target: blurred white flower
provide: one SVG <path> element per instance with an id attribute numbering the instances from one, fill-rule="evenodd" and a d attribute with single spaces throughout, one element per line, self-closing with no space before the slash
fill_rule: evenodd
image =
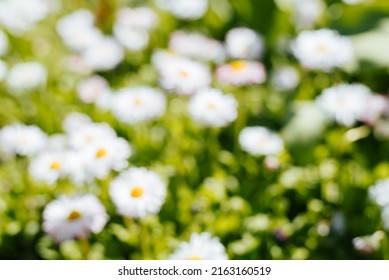
<path id="1" fill-rule="evenodd" d="M 368 2 L 376 1 L 374 0 L 343 0 L 343 4 L 344 3 L 348 5 L 356 5 Z"/>
<path id="2" fill-rule="evenodd" d="M 9 45 L 8 47 L 8 39 L 5 33 L 0 29 L 0 56 L 1 56 L 7 53 L 8 49 Z"/>
<path id="3" fill-rule="evenodd" d="M 299 61 L 304 68 L 315 70 L 322 70 L 327 72 L 333 70 L 334 68 L 343 66 L 352 60 L 354 56 L 353 46 L 351 42 L 347 37 L 339 35 L 336 31 L 328 29 L 322 29 L 314 31 L 304 31 L 299 34 L 292 45 L 292 51 L 294 55 Z"/>
<path id="4" fill-rule="evenodd" d="M 257 33 L 253 30 L 248 28 L 241 27 L 231 29 L 227 34 L 225 40 L 225 44 L 227 52 L 230 57 L 235 59 L 250 60 L 254 60 L 259 58 L 263 55 L 265 46 L 263 38 Z"/>
<path id="5" fill-rule="evenodd" d="M 261 84 L 266 80 L 266 72 L 264 67 L 261 63 L 257 62 L 253 62 L 240 60 L 236 60 L 228 64 L 224 64 L 217 67 L 216 72 L 216 78 L 222 83 L 229 84 L 237 86 Z"/>
<path id="6" fill-rule="evenodd" d="M 296 26 L 302 28 L 309 28 L 315 25 L 318 20 L 323 14 L 325 10 L 325 5 L 322 0 L 293 0 L 293 20 Z"/>
<path id="7" fill-rule="evenodd" d="M 142 218 L 149 214 L 155 214 L 159 212 L 164 202 L 166 195 L 166 185 L 158 174 L 143 168 L 131 168 L 123 172 L 111 182 L 109 192 L 112 200 L 116 207 L 119 214 L 127 217 Z"/>
<path id="8" fill-rule="evenodd" d="M 148 7 L 144 7 L 130 8 L 126 7 L 121 9 L 117 12 L 116 19 L 116 23 L 129 28 L 139 28 L 143 29 L 148 30 L 155 28 L 158 23 L 158 16 L 153 10 Z"/>
<path id="9" fill-rule="evenodd" d="M 175 31 L 170 37 L 169 44 L 169 48 L 175 52 L 181 55 L 196 59 L 205 61 L 209 61 L 219 63 L 225 61 L 225 51 L 223 45 L 218 41 L 207 37 L 199 33 L 190 33 L 182 31 Z"/>
<path id="10" fill-rule="evenodd" d="M 78 74 L 87 75 L 91 74 L 94 70 L 88 65 L 87 64 L 84 58 L 81 54 L 73 54 L 65 57 L 63 64 L 63 68 L 68 71 L 73 72 Z"/>
<path id="11" fill-rule="evenodd" d="M 180 59 L 183 57 L 180 55 L 172 51 L 161 49 L 155 49 L 151 57 L 151 61 L 154 66 L 159 72 L 163 72 L 167 64 L 171 64 L 169 63 L 174 60 Z"/>
<path id="12" fill-rule="evenodd" d="M 94 23 L 94 15 L 91 11 L 84 9 L 79 9 L 67 15 L 60 19 L 57 23 L 57 31 L 67 46 L 72 49 L 76 51 L 82 51 L 91 47 L 96 44 L 102 39 L 103 35 L 99 29 L 95 28 Z"/>
<path id="13" fill-rule="evenodd" d="M 177 250 L 171 255 L 169 259 L 174 260 L 227 260 L 228 258 L 224 247 L 217 237 L 212 237 L 209 233 L 205 232 L 200 234 L 196 233 L 192 233 L 189 242 L 182 242 Z"/>
<path id="14" fill-rule="evenodd" d="M 370 199 L 371 199 L 377 204 L 382 207 L 384 207 L 389 206 L 389 178 L 387 178 L 382 180 L 378 180 L 374 185 L 370 187 L 368 192 Z"/>
<path id="15" fill-rule="evenodd" d="M 171 59 L 166 59 L 161 62 L 165 62 L 162 69 L 158 69 L 160 76 L 160 85 L 165 89 L 183 95 L 188 95 L 192 94 L 197 91 L 204 88 L 208 88 L 211 82 L 211 75 L 209 67 L 202 63 L 183 58 L 175 58 Z"/>
<path id="16" fill-rule="evenodd" d="M 369 88 L 361 84 L 340 84 L 335 86 L 325 89 L 322 93 L 316 100 L 317 104 L 334 119 L 339 123 L 349 127 L 355 124 L 357 120 L 361 119 L 365 111 L 367 105 L 371 96 L 371 92 Z"/>
<path id="17" fill-rule="evenodd" d="M 26 156 L 32 156 L 38 153 L 43 150 L 46 146 L 48 141 L 48 136 L 38 127 L 33 125 L 13 124 L 3 127 L 0 131 L 0 151 L 6 155 L 11 156 L 15 155 Z"/>
<path id="18" fill-rule="evenodd" d="M 90 158 L 90 152 L 83 148 L 76 150 L 70 150 L 66 151 L 64 169 L 65 176 L 74 184 L 79 186 L 84 184 L 93 182 L 95 178 L 93 171 L 93 164 L 90 162 L 94 160 Z"/>
<path id="19" fill-rule="evenodd" d="M 8 73 L 7 79 L 7 83 L 10 89 L 10 94 L 17 94 L 24 91 L 33 90 L 46 84 L 47 76 L 47 72 L 44 66 L 37 62 L 26 62 L 22 63 L 18 63 L 12 66 Z"/>
<path id="20" fill-rule="evenodd" d="M 50 135 L 49 139 L 48 137 L 48 142 L 46 148 L 46 150 L 55 151 L 62 151 L 68 148 L 68 137 L 64 134 L 53 134 L 55 135 Z"/>
<path id="21" fill-rule="evenodd" d="M 389 231 L 389 206 L 385 206 L 382 211 L 381 216 L 381 218 L 383 222 L 383 227 L 384 225 L 385 230 Z"/>
<path id="22" fill-rule="evenodd" d="M 108 83 L 103 77 L 95 75 L 95 76 L 88 77 L 88 78 L 82 81 L 78 84 L 77 89 L 78 97 L 85 103 L 96 103 L 101 99 L 103 99 L 105 95 L 109 95 L 111 91 Z"/>
<path id="23" fill-rule="evenodd" d="M 240 133 L 239 138 L 239 142 L 243 150 L 254 156 L 267 155 L 276 155 L 282 152 L 284 147 L 283 141 L 278 134 L 275 133 L 264 127 L 258 126 L 252 127 L 247 127 L 243 129 Z"/>
<path id="24" fill-rule="evenodd" d="M 208 0 L 195 0 L 197 1 L 189 0 L 157 0 L 156 2 L 160 8 L 167 11 L 172 14 L 176 17 L 180 19 L 189 20 L 195 20 L 199 19 L 204 16 L 208 9 Z"/>
<path id="25" fill-rule="evenodd" d="M 140 51 L 146 48 L 149 42 L 149 35 L 146 29 L 140 28 L 128 27 L 120 25 L 115 25 L 114 28 L 114 33 L 115 37 L 121 45 L 122 45 L 127 49 L 131 51 Z"/>
<path id="26" fill-rule="evenodd" d="M 96 178 L 103 179 L 108 176 L 109 172 L 112 170 L 119 171 L 127 167 L 128 163 L 127 161 L 130 156 L 132 151 L 130 145 L 125 139 L 121 138 L 105 138 L 83 148 L 85 152 L 86 161 L 88 165 L 88 169 L 91 174 Z"/>
<path id="27" fill-rule="evenodd" d="M 45 208 L 43 212 L 43 229 L 46 233 L 54 238 L 57 242 L 61 242 L 65 240 L 77 238 L 87 238 L 92 233 L 97 233 L 101 232 L 109 218 L 104 207 L 98 199 L 97 197 L 91 194 L 87 194 L 85 195 L 65 196 L 61 196 L 57 199 L 49 203 Z"/>
<path id="28" fill-rule="evenodd" d="M 71 147 L 77 149 L 81 149 L 95 144 L 103 141 L 112 139 L 116 138 L 116 132 L 111 126 L 106 123 L 90 123 L 88 124 L 82 125 L 76 129 L 69 132 L 69 143 Z"/>
<path id="29" fill-rule="evenodd" d="M 85 60 L 87 65 L 88 65 L 93 69 L 97 71 L 105 71 L 113 69 L 120 63 L 121 63 L 124 58 L 124 51 L 117 41 L 110 37 L 104 37 L 98 41 L 92 46 L 83 51 L 82 55 Z"/>
<path id="30" fill-rule="evenodd" d="M 92 123 L 92 121 L 88 115 L 82 113 L 75 112 L 71 113 L 70 113 L 63 119 L 62 124 L 62 129 L 67 133 L 72 133 Z"/>
<path id="31" fill-rule="evenodd" d="M 236 99 L 231 95 L 227 95 L 223 94 L 220 90 L 214 89 L 205 89 L 198 92 L 191 98 L 189 102 L 188 109 L 190 116 L 196 121 L 206 126 L 215 127 L 223 127 L 229 124 L 235 120 L 238 114 L 237 109 L 238 105 Z"/>
<path id="32" fill-rule="evenodd" d="M 65 167 L 66 162 L 65 153 L 61 151 L 46 151 L 39 154 L 31 160 L 28 170 L 31 177 L 36 181 L 45 183 L 48 185 L 52 185 L 56 183 L 58 179 L 65 177 L 66 173 L 65 172 L 66 168 Z"/>
<path id="33" fill-rule="evenodd" d="M 375 125 L 380 119 L 380 118 L 385 116 L 389 117 L 389 97 L 382 95 L 376 94 L 370 96 L 364 112 L 360 118 L 362 121 L 370 125 Z"/>
<path id="34" fill-rule="evenodd" d="M 4 80 L 3 79 L 6 77 L 8 70 L 8 66 L 4 61 L 0 59 L 0 82 Z"/>
<path id="35" fill-rule="evenodd" d="M 389 120 L 387 119 L 381 119 L 375 124 L 374 129 L 374 134 L 380 139 L 386 140 L 389 139 Z"/>
<path id="36" fill-rule="evenodd" d="M 158 17 L 154 11 L 147 7 L 140 7 L 136 8 L 123 8 L 118 11 L 114 25 L 113 29 L 116 39 L 127 49 L 131 51 L 140 51 L 146 48 L 149 42 L 149 36 L 148 31 L 156 27 L 158 21 Z"/>
<path id="37" fill-rule="evenodd" d="M 0 3 L 0 24 L 4 26 L 11 33 L 16 36 L 20 36 L 31 28 L 39 21 L 47 17 L 50 12 L 50 8 L 48 2 L 45 0 L 2 0 Z"/>
<path id="38" fill-rule="evenodd" d="M 115 115 L 118 120 L 125 123 L 132 124 L 140 122 L 153 120 L 161 117 L 164 113 L 166 109 L 166 97 L 161 91 L 148 87 L 143 86 L 139 87 L 131 87 L 122 89 L 114 95 L 111 108 L 113 115 Z"/>
<path id="39" fill-rule="evenodd" d="M 271 82 L 274 88 L 280 91 L 287 91 L 295 89 L 298 85 L 300 81 L 300 76 L 298 72 L 294 67 L 288 66 L 281 66 L 283 67 L 276 68 L 273 72 L 271 76 Z"/>

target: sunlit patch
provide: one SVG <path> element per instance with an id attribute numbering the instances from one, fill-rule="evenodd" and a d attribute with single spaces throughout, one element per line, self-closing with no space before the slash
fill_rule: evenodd
<path id="1" fill-rule="evenodd" d="M 144 193 L 144 189 L 141 187 L 138 186 L 134 187 L 131 191 L 131 197 L 135 198 L 139 198 L 142 197 Z"/>
<path id="2" fill-rule="evenodd" d="M 61 167 L 61 165 L 59 161 L 53 161 L 50 165 L 50 169 L 55 170 L 59 170 Z"/>
<path id="3" fill-rule="evenodd" d="M 247 63 L 245 61 L 237 60 L 238 61 L 234 61 L 230 63 L 230 66 L 236 71 L 240 71 L 244 70 L 247 66 Z"/>
<path id="4" fill-rule="evenodd" d="M 75 210 L 73 211 L 68 215 L 67 220 L 72 221 L 74 221 L 80 219 L 82 216 L 82 214 L 78 211 Z"/>
<path id="5" fill-rule="evenodd" d="M 107 150 L 103 148 L 101 148 L 97 150 L 96 154 L 96 158 L 104 158 L 102 157 L 106 156 L 107 152 Z"/>

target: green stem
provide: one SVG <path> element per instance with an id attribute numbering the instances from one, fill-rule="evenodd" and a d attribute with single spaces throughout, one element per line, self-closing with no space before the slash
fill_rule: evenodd
<path id="1" fill-rule="evenodd" d="M 82 254 L 83 259 L 88 260 L 89 258 L 90 247 L 88 239 L 84 237 L 83 237 L 79 239 L 79 242 Z"/>
<path id="2" fill-rule="evenodd" d="M 139 237 L 140 237 L 141 254 L 143 260 L 145 260 L 152 259 L 152 255 L 151 251 L 150 240 L 149 230 L 148 229 L 147 224 L 144 220 L 140 220 L 140 228 L 141 228 Z"/>

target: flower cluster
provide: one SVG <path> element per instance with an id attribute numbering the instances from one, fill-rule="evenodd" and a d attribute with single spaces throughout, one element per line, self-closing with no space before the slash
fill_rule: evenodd
<path id="1" fill-rule="evenodd" d="M 386 250 L 380 243 L 389 230 L 389 179 L 388 150 L 384 141 L 389 139 L 389 99 L 381 65 L 370 73 L 358 42 L 363 36 L 344 35 L 354 29 L 343 25 L 338 15 L 352 13 L 352 6 L 366 1 L 360 1 L 280 0 L 269 6 L 267 1 L 190 0 L 119 1 L 1 0 L 0 8 L 0 259 L 8 253 L 7 246 L 18 248 L 20 239 L 35 250 L 31 255 L 46 259 L 62 258 L 223 260 L 233 258 L 307 259 L 328 257 L 351 258 Z M 261 16 L 249 16 L 251 10 L 260 11 Z M 368 196 L 375 204 L 363 203 Z M 351 226 L 354 222 L 365 229 Z"/>

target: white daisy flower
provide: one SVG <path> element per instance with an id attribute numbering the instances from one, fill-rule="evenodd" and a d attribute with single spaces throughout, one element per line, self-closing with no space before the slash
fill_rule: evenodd
<path id="1" fill-rule="evenodd" d="M 327 29 L 320 29 L 322 30 L 310 31 L 304 31 L 300 33 L 293 43 L 292 48 L 293 54 L 299 61 L 304 68 L 316 70 L 330 71 L 337 67 L 341 67 L 352 60 L 354 56 L 353 47 L 350 40 L 346 37 L 339 35 L 336 31 Z"/>
<path id="2" fill-rule="evenodd" d="M 154 66 L 159 72 L 163 72 L 166 66 L 167 65 L 171 63 L 171 61 L 182 58 L 182 56 L 172 51 L 165 50 L 161 49 L 155 49 L 153 53 L 151 59 L 152 63 Z"/>
<path id="3" fill-rule="evenodd" d="M 0 151 L 6 155 L 11 156 L 16 154 L 22 156 L 32 156 L 38 153 L 43 150 L 46 146 L 48 141 L 48 137 L 39 127 L 32 125 L 29 126 L 21 124 L 14 124 L 3 127 L 0 131 Z"/>
<path id="4" fill-rule="evenodd" d="M 112 112 L 118 120 L 125 123 L 132 124 L 140 122 L 153 120 L 161 117 L 164 113 L 166 109 L 166 96 L 159 90 L 143 86 L 139 87 L 132 87 L 121 89 L 114 97 L 112 103 Z"/>
<path id="5" fill-rule="evenodd" d="M 139 28 L 147 30 L 153 29 L 157 26 L 158 22 L 158 16 L 153 10 L 148 7 L 144 7 L 130 8 L 126 7 L 121 9 L 117 12 L 115 24 L 119 24 L 125 27 L 132 28 Z"/>
<path id="6" fill-rule="evenodd" d="M 297 27 L 302 28 L 309 28 L 315 25 L 318 20 L 323 14 L 325 10 L 325 5 L 322 0 L 293 0 L 293 20 Z"/>
<path id="7" fill-rule="evenodd" d="M 7 53 L 8 49 L 8 39 L 5 33 L 0 29 L 0 56 L 1 56 Z"/>
<path id="8" fill-rule="evenodd" d="M 146 29 L 133 27 L 129 27 L 117 24 L 115 24 L 113 29 L 115 37 L 121 45 L 123 45 L 127 50 L 134 51 L 139 51 L 143 50 L 148 46 L 149 40 L 149 35 Z"/>
<path id="9" fill-rule="evenodd" d="M 224 95 L 220 90 L 214 89 L 206 89 L 198 92 L 190 99 L 188 109 L 190 116 L 196 121 L 206 126 L 215 127 L 223 127 L 229 124 L 235 120 L 238 114 L 237 109 L 238 105 L 236 99 L 231 95 Z"/>
<path id="10" fill-rule="evenodd" d="M 95 18 L 92 12 L 88 10 L 84 9 L 79 9 L 67 15 L 59 20 L 57 24 L 57 31 L 63 40 L 66 45 L 70 48 L 76 51 L 81 51 L 89 48 L 98 43 L 102 39 L 103 35 L 99 29 L 95 28 L 94 23 Z"/>
<path id="11" fill-rule="evenodd" d="M 68 139 L 67 135 L 63 134 L 53 134 L 55 135 L 50 135 L 47 145 L 46 150 L 55 151 L 62 151 L 68 148 Z"/>
<path id="12" fill-rule="evenodd" d="M 86 62 L 84 58 L 81 54 L 72 54 L 67 56 L 66 56 L 63 62 L 63 65 L 61 65 L 64 70 L 83 75 L 90 75 L 93 71 L 93 70 Z"/>
<path id="13" fill-rule="evenodd" d="M 4 80 L 4 79 L 7 75 L 8 70 L 8 66 L 4 61 L 0 59 L 0 82 Z"/>
<path id="14" fill-rule="evenodd" d="M 10 33 L 15 36 L 19 36 L 21 35 L 30 29 L 39 21 L 47 17 L 50 12 L 50 8 L 46 0 L 31 0 L 27 1 L 23 0 L 2 0 L 0 3 L 0 23 L 7 28 Z"/>
<path id="15" fill-rule="evenodd" d="M 381 180 L 377 181 L 374 185 L 370 187 L 368 192 L 370 199 L 371 199 L 377 204 L 382 207 L 389 206 L 389 178 L 388 178 Z"/>
<path id="16" fill-rule="evenodd" d="M 43 212 L 43 229 L 46 233 L 54 238 L 58 242 L 71 239 L 80 238 L 87 238 L 92 233 L 98 233 L 102 231 L 108 219 L 108 216 L 104 207 L 98 199 L 97 197 L 91 194 L 85 194 L 87 195 L 65 196 L 61 196 L 57 199 L 49 203 L 45 208 Z"/>
<path id="17" fill-rule="evenodd" d="M 80 130 L 84 127 L 91 124 L 93 122 L 92 121 L 88 115 L 82 113 L 74 112 L 70 113 L 63 119 L 62 124 L 62 128 L 65 132 L 70 134 L 76 131 L 76 130 Z"/>
<path id="18" fill-rule="evenodd" d="M 200 234 L 196 233 L 192 233 L 189 242 L 182 242 L 178 249 L 170 256 L 170 260 L 227 260 L 228 258 L 224 247 L 217 237 L 212 237 L 209 233 L 205 232 Z"/>
<path id="19" fill-rule="evenodd" d="M 378 94 L 374 94 L 376 95 L 371 95 L 367 104 L 366 105 L 365 111 L 360 118 L 362 121 L 370 125 L 374 125 L 379 121 L 381 117 L 388 116 L 389 116 L 389 96 L 380 95 Z"/>
<path id="20" fill-rule="evenodd" d="M 240 133 L 239 138 L 239 142 L 243 150 L 247 152 L 252 155 L 257 156 L 266 155 L 264 156 L 273 155 L 277 155 L 283 151 L 284 146 L 282 138 L 277 134 L 264 127 L 258 126 L 252 127 L 247 127 L 243 129 Z"/>
<path id="21" fill-rule="evenodd" d="M 111 90 L 108 83 L 105 79 L 100 76 L 96 75 L 88 78 L 82 81 L 78 84 L 77 89 L 78 97 L 85 103 L 96 103 L 101 99 L 103 99 L 105 95 L 110 95 Z"/>
<path id="22" fill-rule="evenodd" d="M 225 44 L 228 54 L 231 58 L 245 60 L 254 60 L 260 58 L 263 54 L 265 46 L 263 38 L 253 30 L 248 28 L 241 27 L 232 29 L 226 34 Z"/>
<path id="23" fill-rule="evenodd" d="M 47 72 L 45 68 L 42 64 L 35 62 L 25 62 L 16 64 L 9 70 L 7 78 L 7 83 L 12 93 L 20 92 L 37 89 L 37 88 L 46 84 L 47 76 Z"/>
<path id="24" fill-rule="evenodd" d="M 116 207 L 119 214 L 127 217 L 142 218 L 149 214 L 155 214 L 159 212 L 164 202 L 166 195 L 166 185 L 158 174 L 143 168 L 131 168 L 123 172 L 111 182 L 109 192 L 112 200 Z"/>
<path id="25" fill-rule="evenodd" d="M 276 68 L 272 74 L 271 79 L 272 85 L 278 90 L 283 91 L 287 91 L 295 89 L 298 85 L 300 81 L 300 76 L 298 72 L 294 67 L 288 66 L 281 66 L 283 67 Z"/>
<path id="26" fill-rule="evenodd" d="M 66 168 L 65 166 L 66 162 L 65 153 L 61 151 L 46 151 L 34 157 L 30 163 L 28 170 L 31 177 L 35 180 L 39 182 L 43 182 L 48 185 L 52 185 L 56 183 L 58 179 L 65 177 L 65 172 Z"/>
<path id="27" fill-rule="evenodd" d="M 208 9 L 208 0 L 195 0 L 197 1 L 189 0 L 158 0 L 157 3 L 160 8 L 167 11 L 172 14 L 176 17 L 180 19 L 189 20 L 195 20 L 199 19 L 204 16 Z"/>
<path id="28" fill-rule="evenodd" d="M 69 142 L 70 146 L 76 149 L 80 148 L 81 149 L 95 144 L 108 139 L 108 140 L 116 138 L 116 133 L 111 126 L 105 123 L 89 123 L 91 124 L 82 125 L 80 128 L 70 132 L 69 137 Z"/>
<path id="29" fill-rule="evenodd" d="M 218 80 L 222 83 L 229 84 L 237 86 L 261 84 L 266 80 L 266 72 L 264 67 L 261 63 L 257 62 L 252 62 L 240 60 L 232 62 L 228 64 L 220 65 L 216 70 L 216 76 Z"/>
<path id="30" fill-rule="evenodd" d="M 83 51 L 82 55 L 88 65 L 93 69 L 97 71 L 105 71 L 113 69 L 120 63 L 121 63 L 124 58 L 124 52 L 122 48 L 113 38 L 109 37 L 104 37 L 94 44 L 94 45 Z"/>
<path id="31" fill-rule="evenodd" d="M 225 51 L 223 45 L 218 41 L 207 37 L 199 33 L 190 33 L 182 31 L 175 31 L 171 36 L 169 42 L 169 48 L 175 52 L 181 55 L 205 61 L 209 61 L 219 63 L 225 60 Z"/>
<path id="32" fill-rule="evenodd" d="M 72 183 L 76 185 L 82 185 L 86 183 L 90 183 L 94 181 L 95 177 L 93 170 L 93 160 L 88 149 L 80 149 L 78 150 L 71 150 L 67 151 L 65 157 L 64 172 L 67 178 L 69 178 Z"/>
<path id="33" fill-rule="evenodd" d="M 96 142 L 91 145 L 84 148 L 85 152 L 86 160 L 88 164 L 88 168 L 95 178 L 103 179 L 108 176 L 108 175 L 111 170 L 120 171 L 128 166 L 128 161 L 127 161 L 131 154 L 131 148 L 129 144 L 125 139 L 121 138 L 114 138 L 112 139 L 106 138 Z"/>
<path id="34" fill-rule="evenodd" d="M 175 92 L 182 95 L 189 95 L 201 89 L 209 87 L 211 80 L 211 76 L 210 69 L 204 64 L 187 59 L 181 58 L 175 58 L 177 59 L 165 60 L 166 64 L 162 67 L 164 69 L 159 69 L 160 79 L 160 84 L 164 89 Z"/>
<path id="35" fill-rule="evenodd" d="M 354 125 L 357 120 L 361 119 L 365 111 L 367 105 L 372 94 L 369 88 L 361 84 L 341 84 L 325 89 L 322 93 L 316 100 L 317 104 L 334 119 L 339 123 L 349 127 Z"/>

